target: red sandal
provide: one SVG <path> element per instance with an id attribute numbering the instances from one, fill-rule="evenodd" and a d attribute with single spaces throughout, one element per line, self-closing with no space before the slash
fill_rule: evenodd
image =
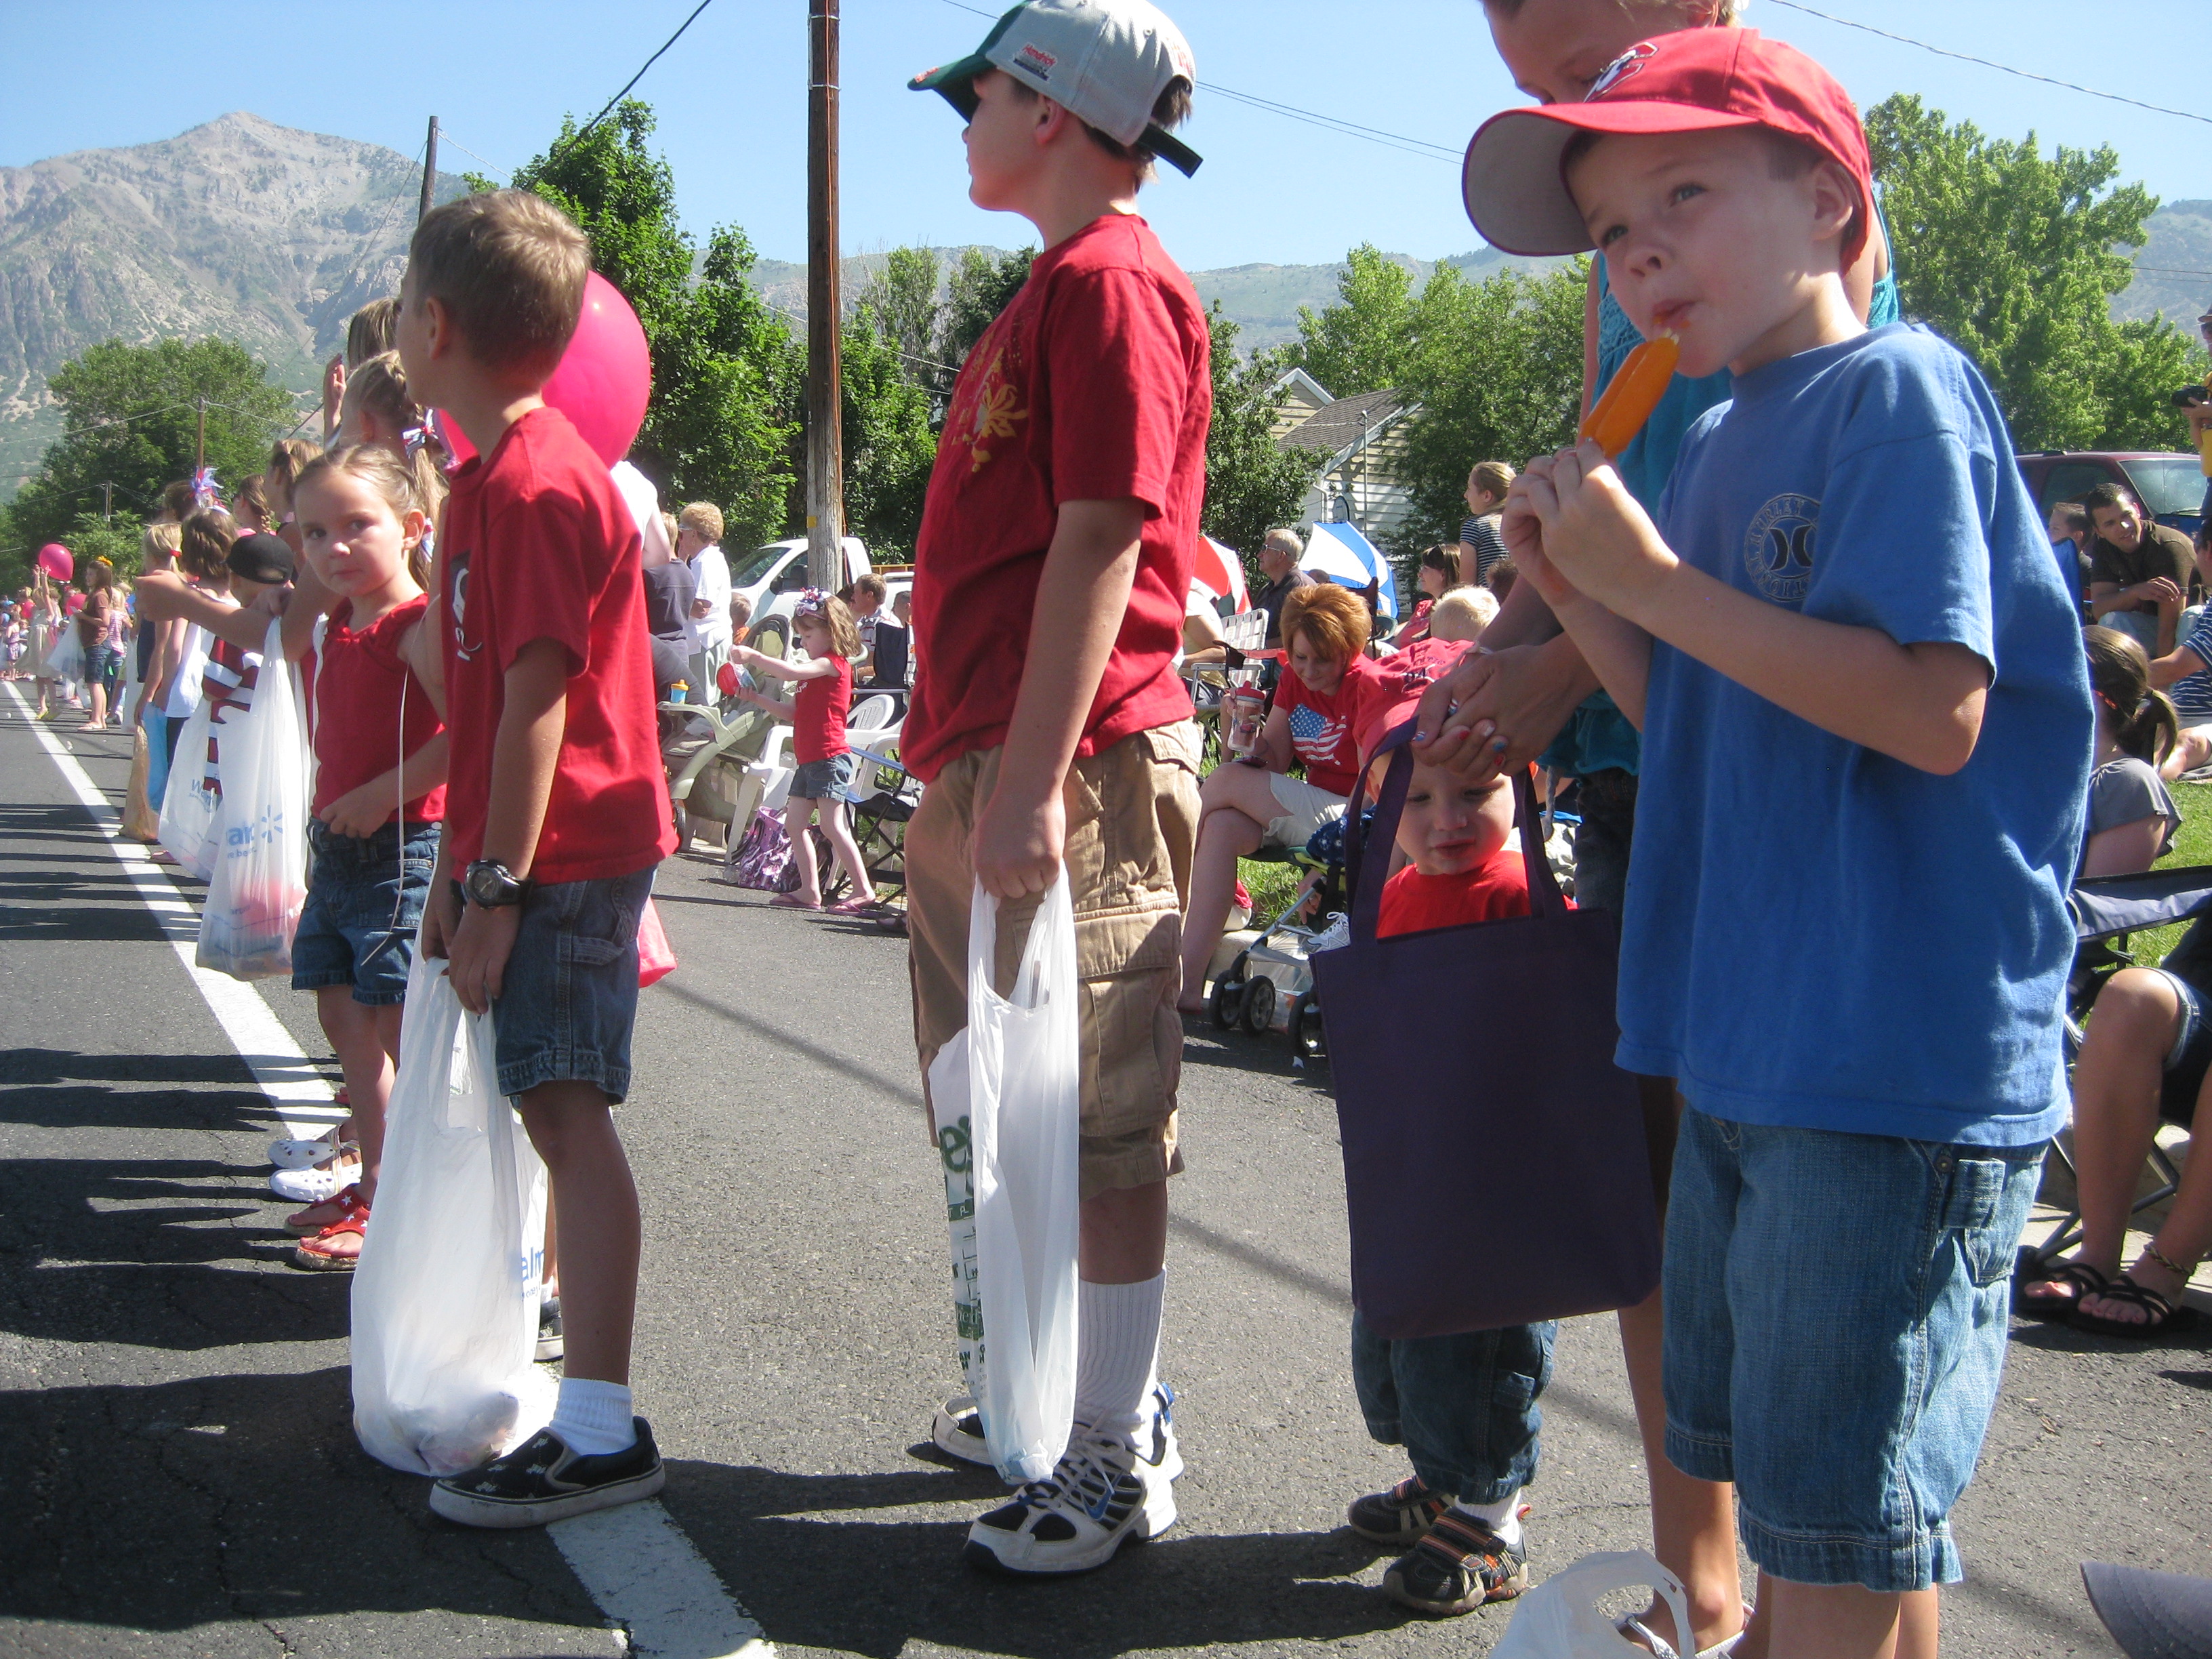
<path id="1" fill-rule="evenodd" d="M 349 1184 L 331 1194 L 286 1218 L 283 1224 L 287 1231 L 300 1237 L 313 1237 L 323 1232 L 331 1225 L 343 1224 L 356 1207 L 366 1208 L 362 1204 L 358 1186 Z M 314 1218 L 313 1212 L 332 1208 L 337 1212 L 336 1224 Z"/>
<path id="2" fill-rule="evenodd" d="M 370 1215 L 369 1206 L 358 1201 L 356 1194 L 343 1220 L 320 1230 L 313 1237 L 303 1240 L 293 1251 L 294 1266 L 311 1271 L 352 1272 L 358 1264 L 358 1246 L 355 1255 L 341 1255 L 327 1248 L 330 1242 L 342 1237 L 352 1236 L 365 1240 L 365 1229 Z"/>

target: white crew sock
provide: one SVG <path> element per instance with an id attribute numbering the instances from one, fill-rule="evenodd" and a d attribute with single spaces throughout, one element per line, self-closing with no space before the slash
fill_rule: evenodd
<path id="1" fill-rule="evenodd" d="M 1522 1545 L 1523 1530 L 1519 1516 L 1520 1492 L 1517 1489 L 1497 1504 L 1477 1504 L 1458 1499 L 1453 1506 L 1455 1510 L 1480 1520 L 1507 1547 L 1517 1548 Z"/>
<path id="2" fill-rule="evenodd" d="M 1099 1434 L 1119 1438 L 1134 1446 L 1140 1427 L 1150 1419 L 1156 1375 L 1165 1273 L 1135 1284 L 1111 1285 L 1079 1282 L 1077 1376 L 1073 1418 Z"/>
<path id="3" fill-rule="evenodd" d="M 580 1455 L 599 1455 L 622 1451 L 635 1443 L 631 1389 L 625 1384 L 565 1376 L 561 1382 L 556 1410 L 548 1427 Z"/>

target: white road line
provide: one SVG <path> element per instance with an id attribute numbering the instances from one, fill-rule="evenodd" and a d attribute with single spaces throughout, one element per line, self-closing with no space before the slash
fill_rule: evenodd
<path id="1" fill-rule="evenodd" d="M 648 1500 L 555 1523 L 546 1529 L 595 1603 L 626 1632 L 630 1652 L 659 1659 L 774 1659 L 775 1649 L 658 1500 Z"/>
<path id="2" fill-rule="evenodd" d="M 248 1066 L 290 1136 L 316 1138 L 347 1115 L 335 1103 L 331 1087 L 252 986 L 199 967 L 194 960 L 199 920 L 191 903 L 139 845 L 120 835 L 118 813 L 49 726 L 29 718 L 30 709 L 16 684 L 0 682 L 26 722 L 101 833 L 164 933 L 226 1036 Z"/>
<path id="3" fill-rule="evenodd" d="M 596 1606 L 626 1632 L 630 1652 L 654 1659 L 774 1659 L 775 1650 L 659 1502 L 647 1501 L 554 1524 L 548 1532 Z M 0 683 L 125 870 L 224 1031 L 293 1135 L 313 1136 L 346 1115 L 335 1104 L 328 1085 L 252 986 L 198 967 L 195 958 L 198 918 L 191 903 L 138 845 L 120 836 L 118 813 L 48 726 L 29 719 L 29 708 L 15 683 Z"/>

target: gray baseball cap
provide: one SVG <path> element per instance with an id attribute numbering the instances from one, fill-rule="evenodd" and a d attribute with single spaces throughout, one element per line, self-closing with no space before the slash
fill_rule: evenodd
<path id="1" fill-rule="evenodd" d="M 966 118 L 972 119 L 977 103 L 971 85 L 977 76 L 995 69 L 1062 106 L 1083 121 L 1125 145 L 1139 144 L 1188 176 L 1195 173 L 1202 158 L 1152 120 L 1152 107 L 1171 82 L 1179 77 L 1196 85 L 1194 59 L 1181 32 L 1150 0 L 1025 0 L 1004 14 L 975 52 L 910 80 L 909 90 L 937 90 Z"/>

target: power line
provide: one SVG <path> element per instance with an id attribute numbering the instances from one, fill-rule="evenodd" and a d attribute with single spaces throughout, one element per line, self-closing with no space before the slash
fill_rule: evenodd
<path id="1" fill-rule="evenodd" d="M 1818 17 L 1839 26 L 1851 28 L 1938 55 L 2059 88 L 2156 112 L 2212 125 L 2212 116 L 2150 104 L 2142 100 L 2093 88 L 1946 48 L 1823 11 L 1796 0 L 1771 0 L 1771 3 Z"/>
<path id="2" fill-rule="evenodd" d="M 1269 112 L 1310 125 L 1340 136 L 1351 137 L 1409 153 L 1458 165 L 1463 155 L 1463 147 L 1454 147 L 1318 114 L 1207 81 L 1204 88 L 1208 94 L 1218 94 Z M 945 4 L 979 15 L 995 19 L 996 14 L 957 0 L 944 0 Z"/>
<path id="3" fill-rule="evenodd" d="M 441 125 L 441 138 L 497 174 L 511 179 L 513 175 L 511 169 L 502 168 L 489 161 L 455 139 L 450 131 Z"/>
<path id="4" fill-rule="evenodd" d="M 599 125 L 605 117 L 637 83 L 652 66 L 681 36 L 713 1 L 701 0 L 699 3 L 678 27 L 598 112 L 566 142 L 572 143 L 580 140 Z M 560 147 L 556 145 L 556 151 L 549 153 L 549 161 Z"/>

